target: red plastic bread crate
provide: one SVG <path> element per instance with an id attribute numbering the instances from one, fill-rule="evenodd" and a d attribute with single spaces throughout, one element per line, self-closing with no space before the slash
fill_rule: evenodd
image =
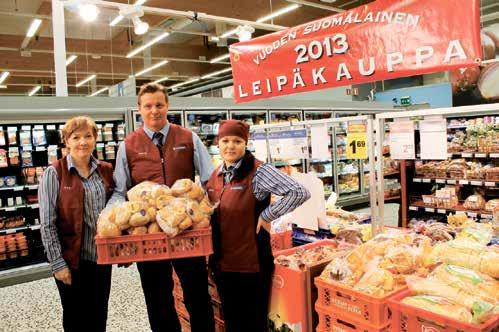
<path id="1" fill-rule="evenodd" d="M 317 304 L 316 304 L 315 308 L 317 313 L 319 317 L 319 324 L 316 331 L 319 332 L 384 332 L 394 331 L 393 330 L 390 323 L 380 326 L 372 325 L 364 321 L 359 321 L 349 318 L 341 316 L 336 309 L 332 310 L 330 309 L 326 309 Z"/>
<path id="2" fill-rule="evenodd" d="M 496 315 L 480 325 L 476 325 L 463 322 L 438 314 L 429 311 L 405 304 L 401 302 L 404 298 L 411 295 L 410 290 L 406 290 L 390 298 L 389 305 L 393 313 L 392 323 L 394 331 L 407 332 L 417 331 L 428 332 L 486 332 L 499 331 L 499 315 Z"/>
<path id="3" fill-rule="evenodd" d="M 349 287 L 336 283 L 325 281 L 319 277 L 314 279 L 318 290 L 318 296 L 317 303 L 320 307 L 330 311 L 334 310 L 342 317 L 349 317 L 357 321 L 367 323 L 374 326 L 384 326 L 390 322 L 392 315 L 388 305 L 388 299 L 406 289 L 405 287 L 390 293 L 383 297 L 375 297 L 355 290 Z"/>
<path id="4" fill-rule="evenodd" d="M 204 256 L 213 254 L 211 228 L 203 229 L 186 231 L 175 237 L 169 239 L 164 233 L 160 233 L 140 235 L 130 235 L 114 237 L 101 237 L 97 236 L 95 239 L 97 248 L 98 264 L 105 264 L 128 263 L 157 260 Z"/>
<path id="5" fill-rule="evenodd" d="M 277 233 L 272 233 L 271 236 L 271 247 L 273 252 L 274 252 L 286 249 L 292 248 L 292 230 L 288 230 L 288 231 Z"/>

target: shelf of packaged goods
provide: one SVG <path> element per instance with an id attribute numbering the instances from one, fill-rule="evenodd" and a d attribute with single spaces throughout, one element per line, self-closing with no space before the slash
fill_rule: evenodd
<path id="1" fill-rule="evenodd" d="M 18 186 L 4 187 L 0 187 L 0 191 L 6 191 L 10 190 L 17 191 L 21 191 L 25 189 L 32 190 L 36 190 L 38 189 L 38 185 L 20 185 Z"/>
<path id="2" fill-rule="evenodd" d="M 392 171 L 384 172 L 384 177 L 388 176 L 399 175 L 400 173 L 400 171 L 398 170 L 394 170 L 396 171 Z"/>
<path id="3" fill-rule="evenodd" d="M 424 203 L 422 200 L 413 202 L 409 206 L 409 210 L 414 211 L 422 212 L 439 213 L 437 214 L 460 213 L 465 214 L 470 217 L 480 218 L 487 219 L 492 219 L 493 217 L 492 213 L 487 211 L 482 211 L 468 210 L 464 208 L 461 204 L 453 208 L 445 208 L 426 205 Z"/>
<path id="4" fill-rule="evenodd" d="M 2 207 L 1 206 L 0 211 L 10 212 L 15 211 L 26 208 L 37 209 L 39 208 L 39 204 L 37 203 L 35 204 L 27 204 L 14 206 Z"/>
<path id="5" fill-rule="evenodd" d="M 488 153 L 484 152 L 449 152 L 447 157 L 451 158 L 455 156 L 457 157 L 468 158 L 499 158 L 499 152 L 492 152 Z"/>
<path id="6" fill-rule="evenodd" d="M 311 159 L 310 164 L 331 164 L 332 162 L 332 160 L 330 159 L 327 159 L 323 160 L 312 160 Z"/>
<path id="7" fill-rule="evenodd" d="M 42 227 L 39 225 L 28 225 L 30 226 L 25 226 L 14 228 L 0 229 L 0 235 L 5 234 L 7 234 L 16 233 L 16 232 L 30 229 L 31 230 L 38 230 Z"/>
<path id="8" fill-rule="evenodd" d="M 486 187 L 495 187 L 499 186 L 499 181 L 480 180 L 466 179 L 457 179 L 435 178 L 421 178 L 413 178 L 413 182 L 418 183 L 426 183 L 449 184 L 455 184 L 468 185 Z"/>

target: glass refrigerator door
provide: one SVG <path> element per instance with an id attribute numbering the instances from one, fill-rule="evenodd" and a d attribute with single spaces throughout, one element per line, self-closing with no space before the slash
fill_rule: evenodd
<path id="1" fill-rule="evenodd" d="M 335 191 L 334 181 L 333 158 L 333 152 L 332 145 L 333 147 L 332 134 L 332 129 L 328 127 L 328 148 L 330 157 L 326 159 L 310 159 L 308 167 L 308 172 L 315 173 L 316 176 L 321 179 L 324 185 L 325 197 L 327 198 L 331 193 Z M 312 148 L 309 149 L 312 150 Z"/>
<path id="2" fill-rule="evenodd" d="M 167 116 L 168 122 L 176 124 L 182 126 L 184 125 L 183 120 L 183 112 L 181 111 L 168 111 Z M 133 111 L 132 113 L 133 127 L 134 130 L 139 128 L 143 126 L 143 120 L 141 114 L 137 111 Z"/>
<path id="3" fill-rule="evenodd" d="M 281 110 L 277 111 L 270 111 L 270 124 L 274 123 L 287 122 L 285 123 L 293 122 L 297 122 L 302 121 L 302 111 L 294 111 L 290 110 L 288 111 L 284 110 Z"/>
<path id="4" fill-rule="evenodd" d="M 186 111 L 186 127 L 190 129 L 198 135 L 205 145 L 212 158 L 215 167 L 221 163 L 216 137 L 217 138 L 220 121 L 228 119 L 228 111 Z"/>
<path id="5" fill-rule="evenodd" d="M 305 120 L 316 120 L 332 118 L 333 116 L 333 111 L 304 111 Z"/>
<path id="6" fill-rule="evenodd" d="M 235 111 L 230 111 L 230 118 L 233 119 L 243 121 L 247 123 L 251 126 L 252 125 L 260 125 L 267 124 L 268 122 L 268 118 L 267 111 L 265 110 L 251 110 L 239 111 L 233 110 Z"/>

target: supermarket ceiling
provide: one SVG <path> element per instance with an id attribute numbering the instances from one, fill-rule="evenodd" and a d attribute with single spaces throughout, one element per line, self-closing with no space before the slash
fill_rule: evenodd
<path id="1" fill-rule="evenodd" d="M 67 57 L 77 55 L 76 59 L 67 66 L 69 95 L 87 95 L 125 80 L 131 75 L 136 75 L 137 85 L 148 81 L 164 79 L 161 83 L 170 86 L 201 77 L 229 67 L 228 58 L 212 64 L 213 59 L 228 53 L 227 45 L 238 41 L 234 35 L 218 40 L 215 39 L 238 26 L 229 19 L 255 21 L 288 6 L 299 4 L 298 8 L 272 19 L 263 21 L 270 26 L 256 28 L 253 37 L 270 33 L 281 27 L 290 27 L 371 2 L 367 0 L 208 0 L 146 0 L 143 6 L 172 10 L 146 14 L 140 19 L 150 25 L 149 31 L 143 35 L 135 35 L 133 21 L 127 17 L 111 27 L 110 23 L 120 14 L 118 8 L 111 6 L 99 6 L 99 15 L 96 21 L 87 24 L 81 19 L 75 6 L 66 6 L 65 15 Z M 39 85 L 36 95 L 55 95 L 55 80 L 51 15 L 52 5 L 50 0 L 0 0 L 0 81 L 2 72 L 9 71 L 8 75 L 1 84 L 0 95 L 26 95 Z M 488 25 L 499 22 L 499 2 L 495 0 L 481 0 L 482 23 Z M 171 33 L 143 52 L 128 58 L 127 54 L 165 32 Z M 179 15 L 173 11 L 205 13 L 220 18 L 212 20 Z M 42 21 L 33 37 L 27 37 L 27 33 L 35 17 Z M 168 63 L 138 76 L 140 71 L 167 59 Z M 113 0 L 106 3 L 134 4 L 137 0 Z M 231 73 L 225 72 L 210 77 L 206 81 L 219 79 Z M 96 75 L 94 79 L 83 85 L 77 84 L 91 75 Z"/>

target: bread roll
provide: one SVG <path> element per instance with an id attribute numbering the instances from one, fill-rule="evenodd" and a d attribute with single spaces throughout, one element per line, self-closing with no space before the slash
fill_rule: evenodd
<path id="1" fill-rule="evenodd" d="M 163 208 L 169 204 L 174 198 L 174 196 L 170 194 L 163 194 L 165 195 L 161 195 L 156 198 L 155 203 L 156 207 L 158 210 Z"/>
<path id="2" fill-rule="evenodd" d="M 155 222 L 156 220 L 156 212 L 157 212 L 156 208 L 152 207 L 150 207 L 147 209 L 148 219 L 149 217 L 149 222 Z"/>
<path id="3" fill-rule="evenodd" d="M 182 220 L 182 222 L 177 226 L 181 229 L 179 230 L 185 230 L 192 226 L 193 223 L 191 218 L 189 217 L 187 217 Z"/>
<path id="4" fill-rule="evenodd" d="M 115 224 L 111 222 L 99 222 L 97 226 L 97 234 L 102 237 L 110 237 L 119 236 L 121 235 L 121 231 L 119 227 Z"/>
<path id="5" fill-rule="evenodd" d="M 198 202 L 202 200 L 205 194 L 205 193 L 202 187 L 197 184 L 194 183 L 192 186 L 192 189 L 184 194 L 183 197 L 198 201 Z"/>
<path id="6" fill-rule="evenodd" d="M 156 187 L 160 186 L 159 185 L 153 182 L 149 181 L 145 181 L 138 184 L 132 188 L 127 191 L 127 196 L 130 202 L 131 201 L 147 201 L 152 198 L 152 194 Z"/>
<path id="7" fill-rule="evenodd" d="M 158 223 L 154 222 L 148 226 L 148 228 L 147 233 L 151 234 L 158 233 L 162 233 L 162 231 Z"/>
<path id="8" fill-rule="evenodd" d="M 205 196 L 201 201 L 199 204 L 200 211 L 204 214 L 209 215 L 213 214 L 214 208 L 209 199 L 208 196 Z"/>
<path id="9" fill-rule="evenodd" d="M 140 226 L 138 227 L 132 227 L 127 230 L 128 234 L 133 235 L 142 235 L 147 234 L 148 228 L 144 226 Z"/>
<path id="10" fill-rule="evenodd" d="M 199 207 L 199 204 L 195 201 L 188 201 L 186 209 L 187 213 L 192 220 L 193 223 L 197 223 L 202 221 L 205 217 L 205 214 L 202 213 Z"/>
<path id="11" fill-rule="evenodd" d="M 206 228 L 210 226 L 210 219 L 207 217 L 206 216 L 203 220 L 197 223 L 193 223 L 193 229 L 199 229 Z"/>
<path id="12" fill-rule="evenodd" d="M 115 207 L 114 210 L 116 211 L 115 216 L 115 224 L 119 226 L 121 230 L 126 230 L 129 226 L 129 221 L 131 216 L 130 203 L 128 202 L 124 202 L 124 203 Z"/>
<path id="13" fill-rule="evenodd" d="M 130 218 L 129 224 L 134 227 L 143 226 L 149 223 L 149 214 L 148 214 L 146 209 L 141 209 L 141 210 L 137 212 L 132 214 Z"/>
<path id="14" fill-rule="evenodd" d="M 420 295 L 408 297 L 402 300 L 402 303 L 433 312 L 442 315 L 461 321 L 471 324 L 472 318 L 471 312 L 463 306 L 453 303 L 445 298 L 443 297 L 427 295 Z"/>
<path id="15" fill-rule="evenodd" d="M 177 197 L 178 197 L 188 192 L 192 189 L 193 183 L 190 179 L 181 179 L 176 181 L 172 187 L 171 186 L 172 194 Z"/>

